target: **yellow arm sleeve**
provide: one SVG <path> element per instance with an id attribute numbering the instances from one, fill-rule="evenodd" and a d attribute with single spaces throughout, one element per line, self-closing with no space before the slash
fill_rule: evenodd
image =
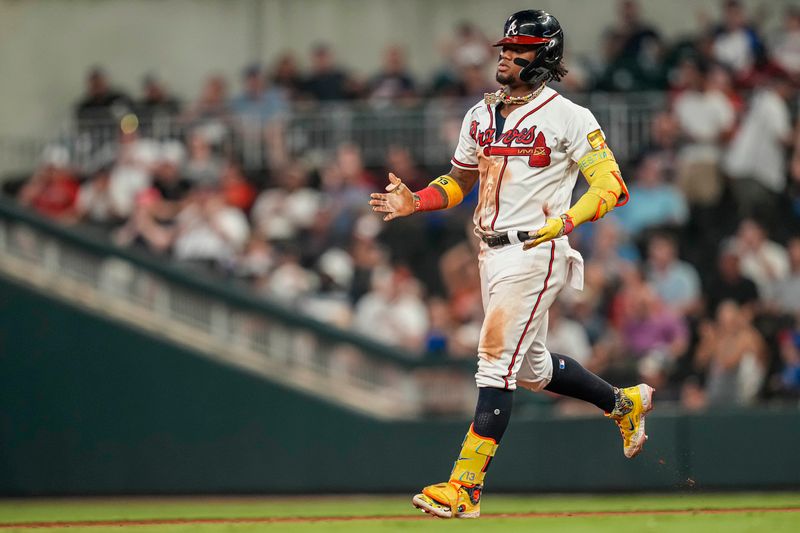
<path id="1" fill-rule="evenodd" d="M 572 219 L 574 226 L 589 221 L 595 221 L 618 206 L 624 205 L 629 200 L 629 194 L 612 153 L 607 147 L 602 147 L 589 153 L 579 161 L 579 167 L 590 186 L 588 191 L 565 213 Z"/>

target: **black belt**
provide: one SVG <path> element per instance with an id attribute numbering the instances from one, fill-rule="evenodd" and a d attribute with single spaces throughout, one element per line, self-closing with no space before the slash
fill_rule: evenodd
<path id="1" fill-rule="evenodd" d="M 481 235 L 481 238 L 489 247 L 494 248 L 511 244 L 511 240 L 508 233 L 502 233 L 504 234 L 485 235 Z M 517 231 L 516 234 L 519 241 L 524 242 L 530 239 L 529 231 Z"/>

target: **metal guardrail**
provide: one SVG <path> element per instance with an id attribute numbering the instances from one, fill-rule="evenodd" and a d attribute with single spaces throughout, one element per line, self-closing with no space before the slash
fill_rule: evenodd
<path id="1" fill-rule="evenodd" d="M 10 200 L 0 197 L 0 274 L 38 289 L 50 295 L 167 338 L 208 357 L 382 419 L 414 419 L 427 414 L 464 415 L 475 402 L 474 365 L 416 360 L 415 355 L 391 348 L 307 318 L 239 290 L 133 252 L 115 248 L 99 239 L 88 237 L 75 229 L 57 226 L 13 204 Z"/>
<path id="2" fill-rule="evenodd" d="M 412 106 L 376 106 L 363 102 L 333 103 L 312 107 L 297 107 L 286 116 L 282 128 L 282 136 L 286 152 L 296 154 L 319 153 L 328 154 L 342 143 L 352 143 L 360 147 L 366 164 L 375 167 L 384 165 L 388 146 L 395 144 L 407 148 L 421 165 L 428 167 L 443 167 L 447 165 L 456 143 L 463 114 L 475 102 L 449 99 L 431 99 Z M 623 161 L 635 156 L 649 144 L 652 116 L 665 105 L 666 95 L 660 92 L 627 94 L 591 93 L 566 95 L 577 103 L 591 109 L 604 129 L 617 157 Z M 73 166 L 82 171 L 88 171 L 102 162 L 104 146 L 115 146 L 120 128 L 115 122 L 68 124 L 56 135 L 47 139 L 0 139 L 0 168 L 7 172 L 33 169 L 44 147 L 50 144 L 58 144 L 69 149 Z M 221 136 L 219 141 L 227 151 L 238 154 L 247 166 L 257 166 L 270 159 L 264 140 L 269 125 L 251 117 L 231 117 L 188 121 L 162 118 L 154 122 L 140 124 L 140 131 L 157 141 L 169 138 L 185 139 L 191 129 L 210 126 Z"/>

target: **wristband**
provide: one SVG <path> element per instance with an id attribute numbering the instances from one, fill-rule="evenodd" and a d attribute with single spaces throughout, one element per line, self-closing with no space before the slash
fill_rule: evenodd
<path id="1" fill-rule="evenodd" d="M 419 191 L 413 193 L 415 211 L 430 211 L 444 209 L 447 205 L 446 201 L 441 192 L 432 186 L 429 186 Z"/>
<path id="2" fill-rule="evenodd" d="M 572 217 L 565 213 L 560 216 L 561 219 L 564 225 L 562 235 L 567 235 L 573 231 L 575 226 Z"/>

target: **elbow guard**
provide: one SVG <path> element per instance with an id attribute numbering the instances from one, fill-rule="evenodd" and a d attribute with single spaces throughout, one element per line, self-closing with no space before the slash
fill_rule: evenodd
<path id="1" fill-rule="evenodd" d="M 621 176 L 619 168 L 611 150 L 606 147 L 601 148 L 588 153 L 578 163 L 580 169 L 590 186 L 586 194 L 591 194 L 599 198 L 597 209 L 591 221 L 597 220 L 618 206 L 624 205 L 629 200 L 629 193 Z"/>

